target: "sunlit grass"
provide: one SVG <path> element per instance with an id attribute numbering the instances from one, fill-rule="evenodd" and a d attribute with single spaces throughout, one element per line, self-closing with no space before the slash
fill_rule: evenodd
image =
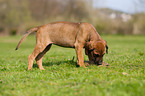
<path id="1" fill-rule="evenodd" d="M 70 48 L 64 48 L 53 45 L 49 52 L 44 56 L 43 61 L 43 65 L 46 71 L 39 70 L 35 61 L 32 71 L 27 71 L 27 59 L 28 55 L 32 53 L 35 45 L 35 36 L 30 36 L 25 40 L 17 51 L 14 50 L 16 46 L 21 37 L 17 36 L 11 37 L 0 37 L 0 95 L 5 96 L 9 95 L 12 96 L 37 96 L 35 95 L 42 96 L 81 96 L 79 95 L 86 96 L 144 96 L 145 92 L 145 61 L 145 36 L 127 36 L 110 35 L 106 36 L 102 36 L 103 39 L 107 40 L 109 48 L 109 54 L 104 56 L 104 61 L 110 64 L 110 67 L 98 66 L 92 65 L 86 68 L 80 68 L 76 67 L 76 59 L 75 50 Z M 85 60 L 88 60 L 86 55 L 84 55 Z M 73 56 L 75 56 L 74 62 L 72 60 Z"/>

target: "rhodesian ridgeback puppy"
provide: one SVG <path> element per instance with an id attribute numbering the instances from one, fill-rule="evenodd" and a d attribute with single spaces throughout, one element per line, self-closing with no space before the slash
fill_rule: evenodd
<path id="1" fill-rule="evenodd" d="M 42 59 L 44 55 L 50 48 L 52 44 L 53 44 L 65 47 L 75 48 L 76 53 L 77 57 L 77 64 L 81 67 L 85 67 L 84 62 L 83 52 L 83 48 L 85 48 L 85 54 L 88 55 L 89 61 L 91 61 L 98 65 L 102 64 L 104 54 L 107 53 L 108 47 L 106 41 L 102 39 L 95 29 L 91 24 L 87 23 L 81 23 L 63 22 L 53 22 L 55 23 L 51 23 L 37 27 L 29 29 L 27 32 L 19 42 L 16 48 L 16 50 L 17 50 L 24 39 L 31 33 L 37 31 L 36 38 L 36 43 L 35 48 L 31 55 L 28 56 L 28 70 L 30 70 L 32 68 L 34 59 L 35 59 L 39 68 L 39 69 L 44 70 L 43 66 L 42 65 Z M 106 47 L 106 52 L 105 50 Z"/>

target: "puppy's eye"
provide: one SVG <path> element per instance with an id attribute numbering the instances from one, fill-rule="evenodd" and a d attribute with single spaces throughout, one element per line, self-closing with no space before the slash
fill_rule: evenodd
<path id="1" fill-rule="evenodd" d="M 99 57 L 99 54 L 94 54 L 94 57 Z"/>

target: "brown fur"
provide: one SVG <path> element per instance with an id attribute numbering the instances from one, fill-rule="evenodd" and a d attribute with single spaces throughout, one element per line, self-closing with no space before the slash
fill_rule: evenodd
<path id="1" fill-rule="evenodd" d="M 50 48 L 52 44 L 53 44 L 65 47 L 75 48 L 75 49 L 77 56 L 77 64 L 80 66 L 85 67 L 84 63 L 83 52 L 83 48 L 85 48 L 85 52 L 87 56 L 88 55 L 90 61 L 92 61 L 97 64 L 101 64 L 103 56 L 103 55 L 105 52 L 105 46 L 107 49 L 107 45 L 106 41 L 102 40 L 102 39 L 95 29 L 91 24 L 87 23 L 81 23 L 63 22 L 53 22 L 55 23 L 50 23 L 42 26 L 30 29 L 23 37 L 19 42 L 16 48 L 16 50 L 17 50 L 24 39 L 31 33 L 37 31 L 36 38 L 36 43 L 35 48 L 31 55 L 28 56 L 28 70 L 32 68 L 34 59 L 35 59 L 40 69 L 44 70 L 43 66 L 42 65 L 42 59 L 44 55 Z M 99 57 L 95 57 L 95 54 L 99 55 Z"/>

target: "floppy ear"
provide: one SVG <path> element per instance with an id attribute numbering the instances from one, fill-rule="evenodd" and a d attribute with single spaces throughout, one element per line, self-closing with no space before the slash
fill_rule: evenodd
<path id="1" fill-rule="evenodd" d="M 107 41 L 105 40 L 103 40 L 105 44 L 106 50 L 107 55 L 108 53 L 108 48 Z"/>
<path id="2" fill-rule="evenodd" d="M 92 51 L 93 49 L 92 42 L 86 42 L 85 47 L 85 54 L 88 55 L 89 51 Z"/>
<path id="3" fill-rule="evenodd" d="M 108 45 L 106 45 L 106 52 L 108 55 Z"/>

